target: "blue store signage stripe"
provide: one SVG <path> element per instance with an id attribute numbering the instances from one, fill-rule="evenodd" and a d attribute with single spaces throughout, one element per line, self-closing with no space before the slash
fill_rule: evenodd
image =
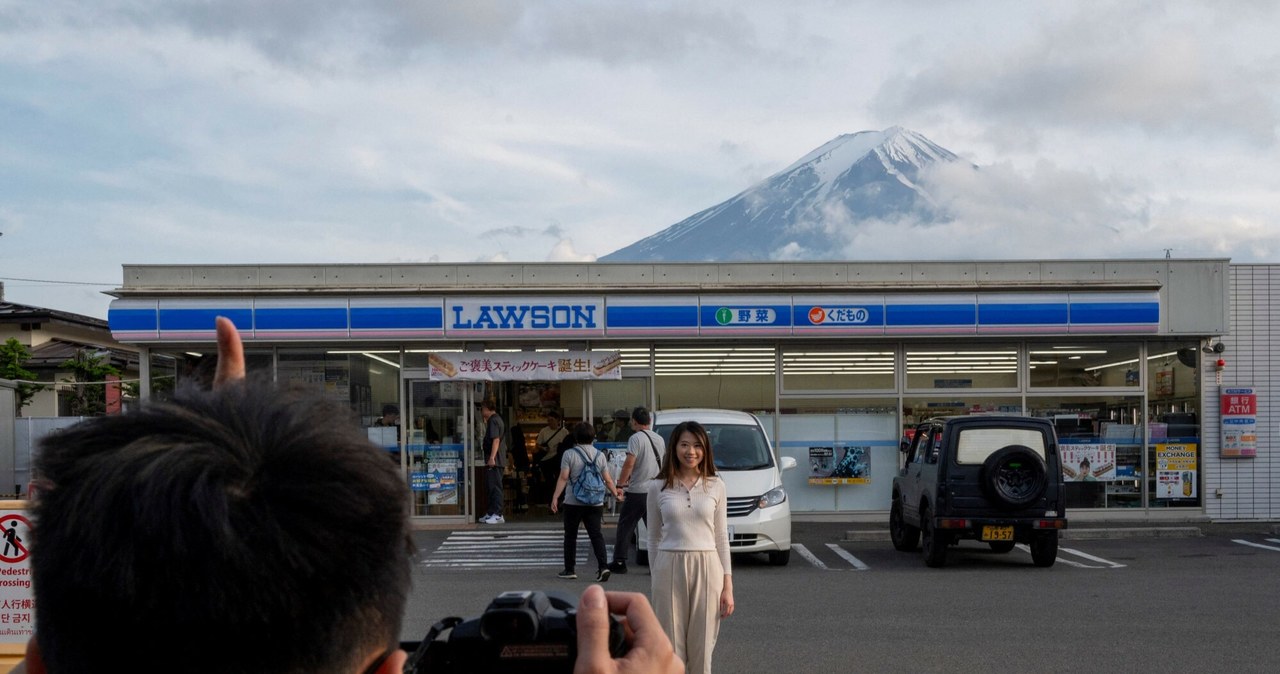
<path id="1" fill-rule="evenodd" d="M 350 312 L 351 329 L 358 330 L 398 329 L 430 329 L 437 330 L 444 329 L 443 310 L 438 307 L 351 307 Z"/>
<path id="2" fill-rule="evenodd" d="M 159 330 L 164 331 L 214 331 L 216 316 L 227 316 L 241 331 L 253 329 L 253 310 L 246 308 L 235 309 L 223 308 L 166 308 L 162 306 L 159 310 Z"/>

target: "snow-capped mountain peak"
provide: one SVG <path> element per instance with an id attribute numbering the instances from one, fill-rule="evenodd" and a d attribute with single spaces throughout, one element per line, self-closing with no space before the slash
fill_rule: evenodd
<path id="1" fill-rule="evenodd" d="M 841 257 L 850 233 L 838 230 L 857 226 L 860 220 L 882 220 L 905 216 L 924 221 L 942 218 L 932 197 L 919 184 L 920 171 L 938 163 L 959 161 L 959 157 L 913 131 L 896 126 L 880 131 L 866 131 L 840 135 L 808 153 L 794 163 L 727 201 L 698 213 L 647 238 L 600 258 L 605 261 L 716 260 L 821 259 Z"/>

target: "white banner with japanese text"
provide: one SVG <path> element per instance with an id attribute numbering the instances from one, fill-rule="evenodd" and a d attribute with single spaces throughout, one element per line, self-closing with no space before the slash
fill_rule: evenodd
<path id="1" fill-rule="evenodd" d="M 429 379 L 433 381 L 544 381 L 567 380 L 621 380 L 621 354 L 615 351 L 581 352 L 434 352 L 427 354 L 430 367 Z"/>

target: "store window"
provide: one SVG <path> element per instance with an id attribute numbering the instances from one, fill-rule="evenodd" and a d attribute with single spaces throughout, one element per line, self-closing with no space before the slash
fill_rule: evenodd
<path id="1" fill-rule="evenodd" d="M 1125 387 L 1136 388 L 1140 387 L 1139 364 L 1141 344 L 1135 342 L 1058 342 L 1028 345 L 1029 381 L 1031 388 L 1105 387 Z"/>
<path id="2" fill-rule="evenodd" d="M 958 344 L 937 345 L 907 345 L 905 358 L 908 390 L 965 389 L 1012 389 L 1018 387 L 1018 348 L 1012 345 L 998 344 L 962 346 Z"/>
<path id="3" fill-rule="evenodd" d="M 1198 343 L 1166 343 L 1150 344 L 1147 364 L 1147 395 L 1149 426 L 1147 450 L 1147 471 L 1151 478 L 1147 483 L 1147 497 L 1150 507 L 1197 507 L 1201 504 L 1200 475 L 1202 444 L 1198 405 L 1201 385 L 1200 366 L 1205 361 Z"/>
<path id="4" fill-rule="evenodd" d="M 1142 506 L 1142 484 L 1150 479 L 1150 471 L 1143 469 L 1142 397 L 1138 396 L 1061 396 L 1028 398 L 1028 415 L 1052 420 L 1058 436 L 1068 508 L 1127 508 Z"/>
<path id="5" fill-rule="evenodd" d="M 891 391 L 895 389 L 895 349 L 891 346 L 860 345 L 856 348 L 806 347 L 787 346 L 782 349 L 782 391 L 787 392 L 832 391 L 869 391 L 880 390 Z"/>
<path id="6" fill-rule="evenodd" d="M 774 409 L 776 393 L 775 350 L 770 346 L 678 347 L 657 346 L 654 355 L 654 383 L 657 409 L 701 407 L 754 411 Z"/>
<path id="7" fill-rule="evenodd" d="M 152 351 L 150 380 L 151 388 L 151 398 L 157 400 L 166 400 L 170 398 L 177 387 L 192 384 L 206 386 L 211 385 L 213 375 L 216 368 L 216 354 L 213 350 L 192 349 L 183 351 Z M 271 349 L 258 349 L 246 348 L 244 352 L 247 375 L 272 378 L 273 354 Z"/>
<path id="8" fill-rule="evenodd" d="M 277 380 L 282 385 L 300 387 L 333 401 L 349 406 L 360 424 L 367 429 L 370 440 L 398 458 L 400 449 L 400 436 L 403 423 L 399 387 L 400 352 L 392 349 L 330 349 L 281 349 L 278 354 Z"/>
<path id="9" fill-rule="evenodd" d="M 893 477 L 898 469 L 899 435 L 896 397 L 819 397 L 807 398 L 785 397 L 779 401 L 779 413 L 777 417 L 770 413 L 758 413 L 781 457 L 794 457 L 798 468 L 783 473 L 783 483 L 794 512 L 880 510 L 889 501 Z"/>

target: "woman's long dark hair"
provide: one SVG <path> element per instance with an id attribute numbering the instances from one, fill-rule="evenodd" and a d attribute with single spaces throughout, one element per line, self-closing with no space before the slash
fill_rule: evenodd
<path id="1" fill-rule="evenodd" d="M 677 425 L 670 434 L 666 443 L 666 451 L 659 474 L 664 483 L 663 489 L 671 488 L 677 478 L 677 471 L 678 461 L 675 455 L 677 442 L 685 432 L 691 433 L 697 441 L 701 443 L 704 449 L 704 453 L 699 471 L 703 480 L 716 474 L 710 438 L 705 428 L 698 421 L 686 421 Z"/>

